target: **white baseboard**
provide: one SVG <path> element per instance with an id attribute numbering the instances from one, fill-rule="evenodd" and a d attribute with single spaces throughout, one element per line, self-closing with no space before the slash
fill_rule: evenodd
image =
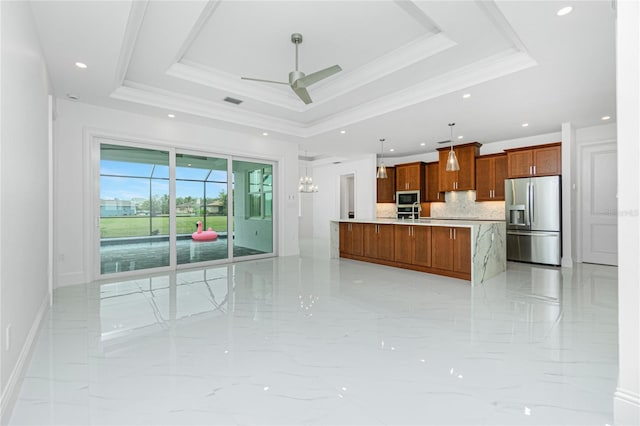
<path id="1" fill-rule="evenodd" d="M 33 345 L 45 313 L 47 312 L 49 305 L 50 295 L 47 293 L 40 306 L 25 341 L 16 363 L 10 375 L 0 400 L 0 425 L 4 425 L 8 424 L 20 387 L 23 378 L 33 349 Z"/>
<path id="2" fill-rule="evenodd" d="M 640 395 L 636 393 L 623 389 L 618 388 L 614 395 L 614 417 L 616 426 L 635 425 L 640 425 Z"/>

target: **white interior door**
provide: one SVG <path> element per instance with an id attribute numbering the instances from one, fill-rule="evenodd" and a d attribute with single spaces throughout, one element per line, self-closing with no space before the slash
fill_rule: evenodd
<path id="1" fill-rule="evenodd" d="M 582 262 L 617 265 L 618 252 L 617 247 L 617 154 L 615 141 L 609 143 L 585 146 L 581 149 L 582 171 L 582 199 L 581 212 L 582 234 Z"/>

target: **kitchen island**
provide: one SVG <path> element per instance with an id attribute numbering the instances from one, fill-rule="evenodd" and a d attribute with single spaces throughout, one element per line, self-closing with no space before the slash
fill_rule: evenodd
<path id="1" fill-rule="evenodd" d="M 503 221 L 450 219 L 432 219 L 424 218 L 415 220 L 377 219 L 366 220 L 352 219 L 331 221 L 331 258 L 340 257 L 448 276 L 470 281 L 472 285 L 478 284 L 506 270 L 506 227 Z"/>

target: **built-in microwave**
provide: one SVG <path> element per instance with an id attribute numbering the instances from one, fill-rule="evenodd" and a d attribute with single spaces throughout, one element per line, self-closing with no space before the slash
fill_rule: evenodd
<path id="1" fill-rule="evenodd" d="M 420 201 L 420 191 L 396 191 L 396 202 L 397 206 L 411 206 L 415 203 Z"/>

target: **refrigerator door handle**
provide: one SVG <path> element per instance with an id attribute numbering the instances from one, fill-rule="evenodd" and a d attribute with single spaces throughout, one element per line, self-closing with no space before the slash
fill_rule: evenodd
<path id="1" fill-rule="evenodd" d="M 533 182 L 530 189 L 531 193 L 531 203 L 530 207 L 531 215 L 531 222 L 532 226 L 533 224 L 536 220 L 536 214 L 534 206 L 535 206 L 536 197 L 533 187 L 534 189 Z"/>
<path id="2" fill-rule="evenodd" d="M 526 189 L 526 195 L 525 216 L 525 224 L 528 226 L 532 225 L 531 224 L 531 190 L 530 188 L 531 184 L 527 182 Z"/>
<path id="3" fill-rule="evenodd" d="M 507 231 L 507 235 L 531 236 L 550 237 L 557 237 L 560 233 L 556 231 L 544 232 L 546 231 Z"/>

